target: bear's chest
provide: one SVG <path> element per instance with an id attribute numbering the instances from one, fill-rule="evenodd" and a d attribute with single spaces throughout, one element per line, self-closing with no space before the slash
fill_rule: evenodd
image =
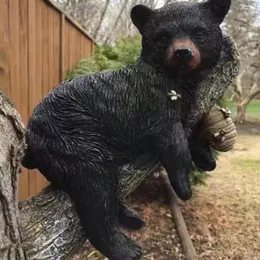
<path id="1" fill-rule="evenodd" d="M 188 109 L 192 101 L 192 97 L 191 97 L 190 93 L 186 93 L 185 89 L 181 89 L 181 87 L 175 87 L 174 85 L 170 85 L 163 90 L 154 87 L 150 89 L 150 94 L 148 100 L 149 100 L 146 104 L 150 112 L 148 115 L 151 118 L 161 117 L 167 121 L 169 120 L 178 121 L 184 116 Z"/>
<path id="2" fill-rule="evenodd" d="M 129 127 L 135 126 L 133 129 L 136 134 L 141 138 L 147 135 L 151 135 L 159 133 L 163 128 L 173 124 L 180 121 L 185 118 L 188 111 L 187 100 L 187 95 L 183 100 L 181 91 L 170 87 L 164 91 L 160 90 L 161 89 L 151 87 L 151 88 L 145 99 L 136 107 L 136 112 L 132 118 L 132 122 L 136 122 Z"/>

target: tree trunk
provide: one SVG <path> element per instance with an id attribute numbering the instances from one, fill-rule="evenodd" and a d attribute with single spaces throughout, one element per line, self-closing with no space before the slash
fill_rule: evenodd
<path id="1" fill-rule="evenodd" d="M 96 40 L 98 36 L 100 30 L 102 26 L 103 22 L 105 18 L 105 16 L 107 12 L 110 2 L 110 0 L 106 0 L 106 3 L 101 15 L 101 16 L 96 29 L 94 33 L 94 39 Z"/>
<path id="2" fill-rule="evenodd" d="M 4 96 L 0 94 L 0 260 L 13 259 L 22 260 L 26 259 L 22 246 L 20 230 L 18 220 L 18 183 L 17 179 L 20 165 L 20 161 L 23 154 L 24 146 L 23 125 L 20 116 L 14 108 L 10 100 Z"/>
<path id="3" fill-rule="evenodd" d="M 233 89 L 237 97 L 237 109 L 236 122 L 237 124 L 241 124 L 245 123 L 246 119 L 245 121 L 247 107 L 252 100 L 257 96 L 260 94 L 260 80 L 257 71 L 253 74 L 254 83 L 251 88 L 249 93 L 248 96 L 244 97 L 243 94 L 243 90 L 242 79 L 247 70 L 251 67 L 256 67 L 256 69 L 259 65 L 259 62 L 253 61 L 237 76 L 235 83 L 233 86 L 235 88 Z"/>
<path id="4" fill-rule="evenodd" d="M 236 122 L 237 124 L 241 124 L 245 123 L 246 119 L 246 111 L 247 107 L 254 98 L 260 94 L 260 79 L 258 79 L 253 85 L 250 91 L 250 92 L 247 97 L 243 99 L 241 98 L 240 97 L 240 101 L 237 106 L 237 115 Z"/>
<path id="5" fill-rule="evenodd" d="M 76 247 L 81 245 L 86 239 L 72 203 L 68 196 L 64 193 L 50 186 L 46 188 L 38 195 L 20 203 L 19 205 L 20 215 L 18 215 L 17 178 L 19 172 L 19 168 L 24 149 L 24 127 L 20 117 L 10 101 L 0 93 L 0 224 L 0 260 L 22 260 L 26 259 L 41 260 L 57 260 L 66 259 L 73 251 Z M 198 102 L 194 110 L 187 119 L 187 130 L 207 112 L 224 93 L 234 78 L 237 76 L 239 67 L 239 57 L 236 49 L 230 41 L 218 65 L 212 74 L 208 75 L 198 88 L 197 98 Z M 122 196 L 125 196 L 135 189 L 143 180 L 150 173 L 159 166 L 158 159 L 148 156 L 143 156 L 130 165 L 126 165 L 120 169 L 120 181 L 122 188 Z"/>
<path id="6" fill-rule="evenodd" d="M 119 25 L 119 20 L 120 22 L 121 17 L 127 6 L 128 0 L 124 0 L 124 2 L 120 11 L 114 23 L 111 27 L 110 33 L 107 36 L 106 41 L 105 39 L 105 44 L 108 44 L 110 42 L 111 38 Z"/>
<path id="7" fill-rule="evenodd" d="M 236 123 L 239 124 L 244 124 L 245 122 L 246 110 L 247 106 L 242 102 L 238 104 L 237 107 L 237 112 Z"/>

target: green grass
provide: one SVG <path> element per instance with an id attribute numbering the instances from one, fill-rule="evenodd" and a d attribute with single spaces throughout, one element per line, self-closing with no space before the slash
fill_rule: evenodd
<path id="1" fill-rule="evenodd" d="M 240 160 L 236 160 L 236 165 L 245 170 L 248 172 L 255 173 L 259 173 L 260 171 L 260 160 L 248 159 L 238 159 Z"/>
<path id="2" fill-rule="evenodd" d="M 246 119 L 256 120 L 260 120 L 260 100 L 254 100 L 248 105 L 246 115 Z M 225 104 L 231 111 L 232 113 L 232 117 L 236 117 L 236 113 L 237 109 L 236 104 L 231 101 L 226 101 Z"/>

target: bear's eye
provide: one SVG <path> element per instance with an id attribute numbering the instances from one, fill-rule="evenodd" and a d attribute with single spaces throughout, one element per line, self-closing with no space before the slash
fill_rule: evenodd
<path id="1" fill-rule="evenodd" d="M 196 36 L 201 37 L 202 37 L 206 34 L 202 32 L 198 32 L 197 31 Z"/>
<path id="2" fill-rule="evenodd" d="M 198 30 L 195 32 L 193 34 L 196 40 L 200 41 L 201 42 L 205 42 L 207 40 L 208 34 L 205 30 L 201 29 L 199 30 Z"/>
<path id="3" fill-rule="evenodd" d="M 169 34 L 165 32 L 158 32 L 160 33 L 156 33 L 155 36 L 155 41 L 160 42 L 168 42 L 170 38 Z"/>
<path id="4" fill-rule="evenodd" d="M 205 37 L 205 34 L 201 32 L 197 32 L 199 33 L 196 33 L 195 37 L 199 39 Z"/>

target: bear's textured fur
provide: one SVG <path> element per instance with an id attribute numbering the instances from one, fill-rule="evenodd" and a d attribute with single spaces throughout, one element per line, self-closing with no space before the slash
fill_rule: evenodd
<path id="1" fill-rule="evenodd" d="M 230 8 L 231 0 L 211 0 L 201 3 L 177 2 L 155 10 L 139 5 L 132 8 L 131 19 L 142 35 L 142 54 L 136 63 L 117 70 L 80 76 L 62 83 L 48 94 L 34 110 L 29 120 L 26 132 L 27 152 L 22 163 L 27 168 L 36 168 L 53 184 L 68 193 L 74 202 L 88 239 L 105 256 L 113 260 L 130 260 L 141 259 L 141 248 L 120 230 L 120 226 L 135 230 L 143 226 L 143 221 L 135 212 L 128 208 L 119 194 L 118 168 L 144 154 L 152 154 L 158 158 L 168 173 L 172 186 L 179 197 L 184 200 L 190 199 L 192 193 L 189 181 L 189 174 L 192 168 L 192 163 L 205 170 L 213 170 L 216 165 L 207 142 L 196 138 L 199 126 L 188 136 L 185 130 L 185 120 L 194 103 L 194 91 L 198 85 L 217 62 L 223 46 L 222 32 L 219 26 Z M 169 94 L 173 89 L 177 94 L 176 100 L 171 100 Z"/>

